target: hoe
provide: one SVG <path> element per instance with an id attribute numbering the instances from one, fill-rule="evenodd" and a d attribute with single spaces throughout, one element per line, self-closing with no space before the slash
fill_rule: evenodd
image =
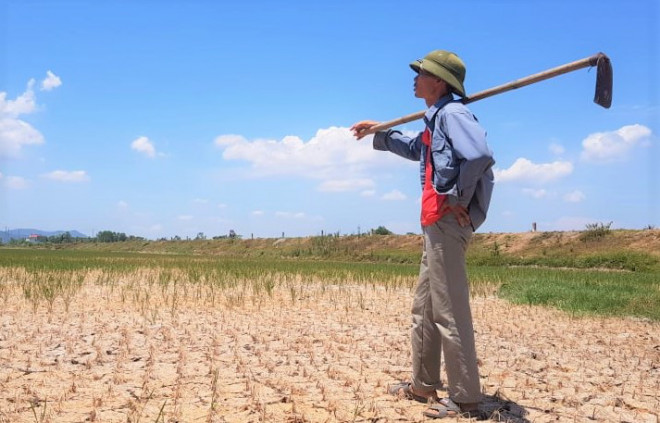
<path id="1" fill-rule="evenodd" d="M 509 91 L 580 69 L 587 67 L 597 67 L 596 85 L 594 99 L 595 103 L 605 108 L 611 107 L 613 78 L 612 68 L 610 60 L 605 54 L 601 52 L 589 57 L 563 65 L 491 88 L 468 96 L 463 98 L 462 102 L 466 104 L 470 103 L 505 92 Z M 422 118 L 426 112 L 425 110 L 375 125 L 365 131 L 364 135 L 370 134 Z"/>

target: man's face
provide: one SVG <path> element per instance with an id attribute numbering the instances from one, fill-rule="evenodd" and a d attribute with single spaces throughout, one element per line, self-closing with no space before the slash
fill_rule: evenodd
<path id="1" fill-rule="evenodd" d="M 431 74 L 421 69 L 414 80 L 414 88 L 415 96 L 426 100 L 427 104 L 433 104 L 447 92 L 447 86 L 445 82 L 437 78 Z"/>

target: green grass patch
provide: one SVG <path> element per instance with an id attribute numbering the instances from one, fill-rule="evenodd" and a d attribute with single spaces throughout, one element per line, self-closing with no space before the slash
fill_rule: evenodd
<path id="1" fill-rule="evenodd" d="M 544 255 L 528 257 L 519 257 L 512 255 L 505 255 L 493 250 L 493 252 L 481 252 L 468 255 L 468 264 L 475 266 L 530 266 L 561 268 L 588 269 L 601 269 L 655 272 L 660 271 L 660 259 L 648 253 L 629 251 L 606 252 L 583 255 L 574 255 L 569 251 L 562 255 L 555 253 L 551 255 Z"/>
<path id="2" fill-rule="evenodd" d="M 480 272 L 489 272 L 498 277 L 501 284 L 498 294 L 514 303 L 550 306 L 575 314 L 592 314 L 606 316 L 635 316 L 660 321 L 660 281 L 657 274 L 638 272 L 613 272 L 586 270 L 517 268 L 511 269 L 480 267 Z"/>

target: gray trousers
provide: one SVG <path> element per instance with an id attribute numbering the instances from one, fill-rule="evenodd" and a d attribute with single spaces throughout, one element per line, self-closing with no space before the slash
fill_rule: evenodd
<path id="1" fill-rule="evenodd" d="M 424 237 L 424 247 L 412 310 L 412 362 L 413 366 L 412 381 L 413 388 L 420 391 L 439 389 L 442 385 L 440 374 L 441 357 L 443 353 L 447 377 L 447 388 L 450 399 L 460 403 L 472 403 L 481 401 L 480 381 L 478 371 L 465 261 L 465 253 L 473 230 L 469 227 L 460 227 L 453 215 L 447 215 L 433 225 L 423 227 Z"/>

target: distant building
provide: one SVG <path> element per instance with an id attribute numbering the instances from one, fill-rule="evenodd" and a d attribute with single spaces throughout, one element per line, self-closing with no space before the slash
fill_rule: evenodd
<path id="1" fill-rule="evenodd" d="M 39 235 L 37 234 L 30 234 L 26 239 L 26 241 L 35 243 L 39 241 Z"/>

